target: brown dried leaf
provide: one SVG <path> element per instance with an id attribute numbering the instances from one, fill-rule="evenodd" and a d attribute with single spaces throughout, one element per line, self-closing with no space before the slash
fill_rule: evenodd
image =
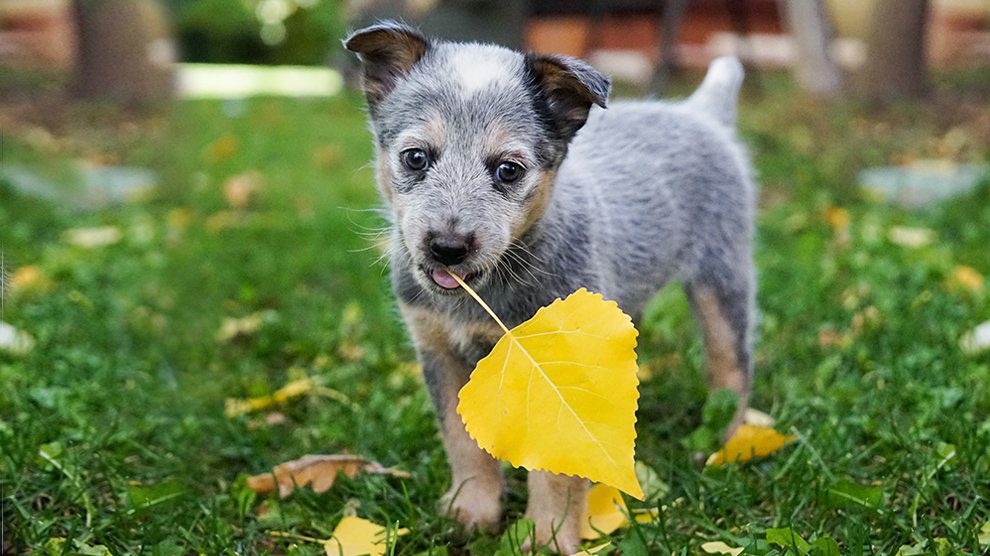
<path id="1" fill-rule="evenodd" d="M 283 463 L 275 467 L 272 472 L 253 476 L 247 479 L 247 485 L 258 494 L 265 494 L 278 489 L 280 497 L 287 497 L 296 486 L 303 487 L 308 486 L 316 493 L 325 492 L 331 488 L 340 472 L 352 480 L 362 473 L 381 474 L 408 479 L 410 473 L 383 466 L 379 463 L 362 457 L 345 454 L 335 454 L 333 455 L 307 455 L 295 460 Z"/>

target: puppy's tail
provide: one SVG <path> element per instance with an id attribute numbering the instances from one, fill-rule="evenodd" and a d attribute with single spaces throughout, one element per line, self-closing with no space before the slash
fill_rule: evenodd
<path id="1" fill-rule="evenodd" d="M 743 66 L 736 57 L 721 57 L 712 61 L 701 85 L 685 102 L 686 106 L 709 115 L 726 126 L 733 127 L 736 121 L 736 111 L 738 95 L 744 76 Z"/>

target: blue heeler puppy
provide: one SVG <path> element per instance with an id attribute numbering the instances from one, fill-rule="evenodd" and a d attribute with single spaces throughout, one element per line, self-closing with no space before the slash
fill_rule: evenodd
<path id="1" fill-rule="evenodd" d="M 503 484 L 499 463 L 470 440 L 455 410 L 458 392 L 478 360 L 487 354 L 502 334 L 489 316 L 461 290 L 449 273 L 461 275 L 510 327 L 530 318 L 537 309 L 582 287 L 603 294 L 636 319 L 647 301 L 670 280 L 683 281 L 704 339 L 710 387 L 733 389 L 746 405 L 750 391 L 754 316 L 753 223 L 755 189 L 748 160 L 734 136 L 735 105 L 743 70 L 736 59 L 715 60 L 699 90 L 684 102 L 615 102 L 605 111 L 610 81 L 583 61 L 561 56 L 524 54 L 496 46 L 431 40 L 403 24 L 384 22 L 353 33 L 343 43 L 363 61 L 363 78 L 376 150 L 378 187 L 391 215 L 391 276 L 395 295 L 417 351 L 437 413 L 452 473 L 452 485 L 441 506 L 466 526 L 491 527 L 499 522 Z M 587 484 L 581 478 L 530 472 L 527 516 L 536 522 L 536 543 L 567 553 L 576 551 Z"/>

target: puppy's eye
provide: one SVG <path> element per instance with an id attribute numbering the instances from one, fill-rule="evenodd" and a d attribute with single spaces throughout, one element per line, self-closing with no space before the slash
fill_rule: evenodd
<path id="1" fill-rule="evenodd" d="M 524 173 L 524 168 L 518 164 L 508 161 L 504 161 L 497 166 L 495 172 L 495 176 L 498 181 L 504 183 L 511 183 L 520 179 Z"/>
<path id="2" fill-rule="evenodd" d="M 421 149 L 414 148 L 401 152 L 401 159 L 404 166 L 410 170 L 420 172 L 426 170 L 429 165 L 429 158 L 426 152 Z"/>

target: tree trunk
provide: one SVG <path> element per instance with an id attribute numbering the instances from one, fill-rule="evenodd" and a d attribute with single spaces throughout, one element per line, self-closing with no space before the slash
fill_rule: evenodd
<path id="1" fill-rule="evenodd" d="M 145 105 L 170 99 L 174 91 L 174 71 L 173 67 L 175 47 L 164 10 L 153 0 L 73 0 L 73 12 L 77 26 L 79 41 L 76 86 L 76 93 L 85 98 L 95 98 L 140 105 Z"/>
<path id="2" fill-rule="evenodd" d="M 794 65 L 795 76 L 798 83 L 803 89 L 811 93 L 824 96 L 833 96 L 838 93 L 841 87 L 841 74 L 831 54 L 831 42 L 833 34 L 827 15 L 823 0 L 779 0 L 778 4 L 796 44 L 797 58 Z"/>
<path id="3" fill-rule="evenodd" d="M 925 0 L 877 0 L 872 17 L 867 49 L 867 59 L 860 76 L 860 89 L 870 97 L 879 98 L 894 96 L 922 96 L 926 90 L 926 26 L 929 2 Z"/>

